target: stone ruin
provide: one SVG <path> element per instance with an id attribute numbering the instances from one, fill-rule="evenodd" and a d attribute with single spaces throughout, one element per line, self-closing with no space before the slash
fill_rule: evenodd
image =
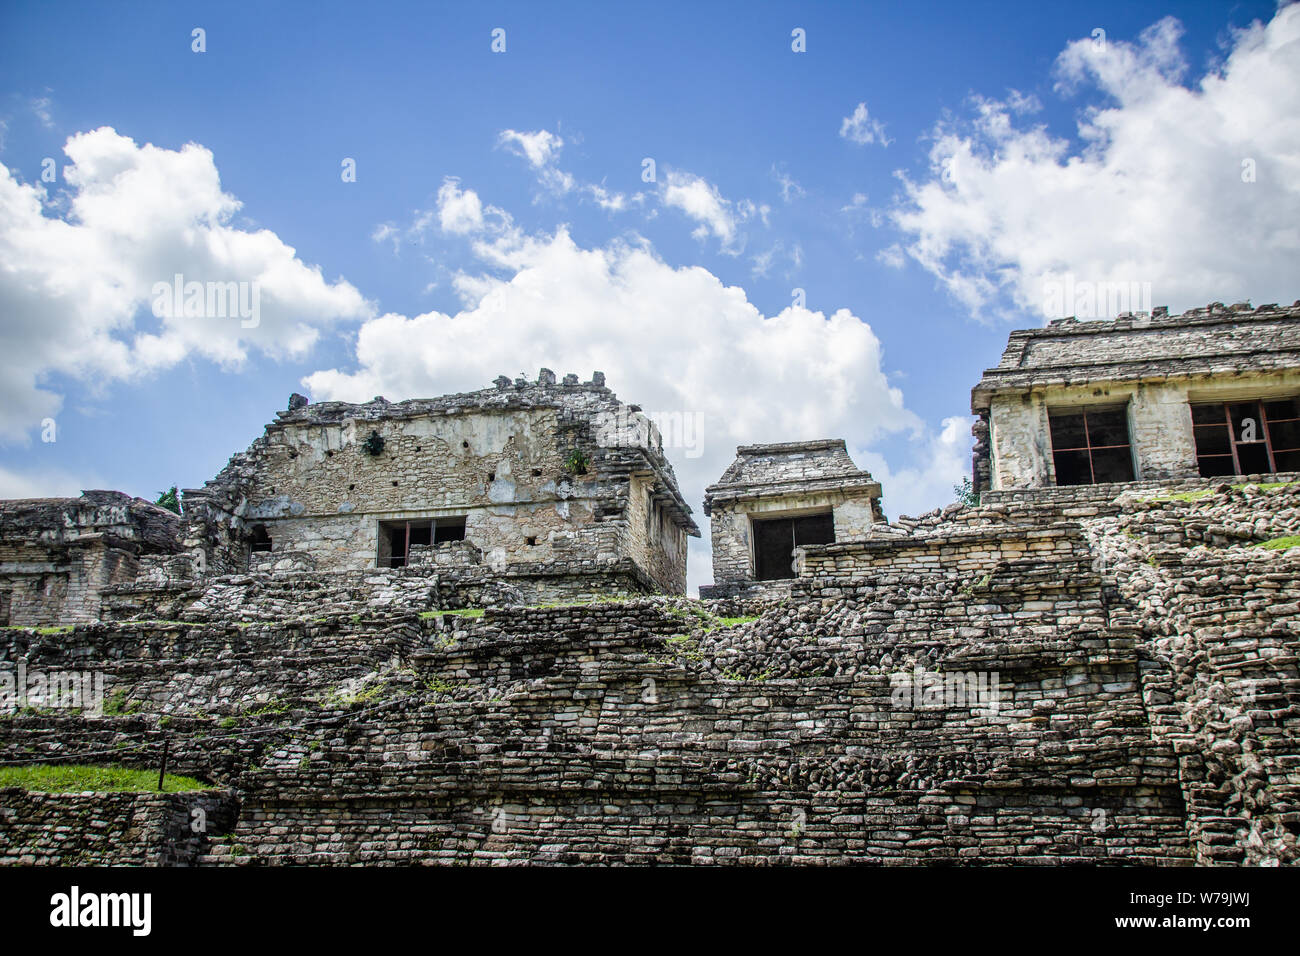
<path id="1" fill-rule="evenodd" d="M 383 578 L 395 588 L 437 594 L 430 606 L 456 607 L 485 598 L 527 603 L 599 594 L 685 593 L 687 537 L 700 535 L 680 491 L 657 428 L 639 409 L 620 403 L 599 371 L 586 383 L 542 369 L 537 381 L 500 377 L 493 388 L 429 400 L 309 403 L 297 394 L 257 440 L 202 488 L 183 491 L 184 520 L 154 505 L 114 492 L 86 492 L 81 499 L 46 499 L 0 503 L 0 547 L 10 550 L 0 568 L 0 623 L 51 624 L 153 613 L 167 615 L 180 599 L 231 576 L 252 574 L 262 587 L 278 574 L 321 575 L 336 585 Z"/>
<path id="2" fill-rule="evenodd" d="M 102 592 L 111 586 L 136 582 L 142 562 L 160 566 L 178 558 L 181 517 L 157 505 L 114 491 L 86 491 L 78 498 L 0 500 L 0 626 L 93 621 L 100 617 Z"/>
<path id="3" fill-rule="evenodd" d="M 880 503 L 881 485 L 853 464 L 841 439 L 737 447 L 737 457 L 717 483 L 706 488 L 703 511 L 711 518 L 714 585 L 701 588 L 701 598 L 780 593 L 794 576 L 795 549 L 803 545 L 827 543 L 868 534 L 874 523 L 885 521 Z"/>
<path id="4" fill-rule="evenodd" d="M 971 396 L 975 416 L 974 485 L 976 492 L 1155 479 L 1300 471 L 1300 304 L 1287 307 L 1213 304 L 1172 317 L 1165 310 L 1123 315 L 1112 321 L 1057 320 L 1045 328 L 1013 332 L 998 367 L 986 371 Z"/>
<path id="5" fill-rule="evenodd" d="M 1291 865 L 1300 852 L 1300 472 L 1282 470 L 1271 427 L 1262 460 L 1229 407 L 1221 425 L 1192 418 L 1202 393 L 1258 403 L 1266 427 L 1281 373 L 1260 390 L 1260 350 L 1252 344 L 1235 359 L 1185 367 L 1187 429 L 1223 427 L 1233 465 L 1267 460 L 1273 467 L 1246 474 L 1153 473 L 1142 429 L 1130 431 L 1131 481 L 1082 481 L 1067 469 L 991 484 L 1008 454 L 1045 435 L 1042 462 L 1079 448 L 1052 446 L 1053 383 L 1026 381 L 1024 399 L 992 398 L 975 464 L 988 463 L 979 500 L 885 523 L 876 487 L 836 442 L 745 448 L 709 497 L 716 532 L 785 511 L 831 514 L 832 540 L 790 543 L 791 578 L 760 582 L 739 562 L 732 593 L 700 600 L 634 591 L 617 565 L 595 564 L 586 578 L 545 577 L 528 592 L 528 562 L 499 564 L 489 577 L 443 576 L 411 547 L 405 567 L 361 566 L 370 543 L 321 533 L 339 514 L 303 499 L 289 455 L 338 449 L 312 430 L 310 405 L 280 419 L 310 426 L 235 461 L 187 523 L 181 552 L 139 555 L 138 562 L 209 561 L 200 574 L 105 586 L 99 619 L 61 627 L 0 629 L 0 660 L 32 670 L 81 669 L 103 675 L 107 699 L 99 714 L 33 695 L 0 718 L 0 764 L 105 762 L 184 773 L 213 785 L 190 793 L 55 794 L 0 788 L 0 862 L 224 865 L 453 863 L 940 864 Z M 1149 382 L 1119 384 L 1132 367 L 1122 362 L 1087 387 L 1099 404 L 1130 388 L 1126 417 L 1140 424 Z M 233 489 L 262 454 L 284 469 L 242 511 Z M 1041 434 L 1002 425 L 1000 414 L 1042 406 Z M 1182 348 L 1215 308 L 1163 327 Z M 427 442 L 376 417 L 365 420 L 384 442 Z M 393 520 L 378 499 L 356 496 L 369 521 Z M 1255 313 L 1238 309 L 1242 342 L 1257 343 Z M 247 534 L 263 523 L 273 550 L 254 551 Z M 621 463 L 652 449 L 610 445 Z M 1138 316 L 1096 326 L 1146 328 Z M 564 579 L 570 597 L 541 596 Z"/>

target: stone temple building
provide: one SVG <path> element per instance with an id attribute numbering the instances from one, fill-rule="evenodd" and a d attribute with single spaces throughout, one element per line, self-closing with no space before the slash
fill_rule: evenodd
<path id="1" fill-rule="evenodd" d="M 621 404 L 598 372 L 587 383 L 543 369 L 535 382 L 499 376 L 493 388 L 426 400 L 310 403 L 298 395 L 257 440 L 203 488 L 184 491 L 188 547 L 204 549 L 209 569 L 231 571 L 270 566 L 336 571 L 423 566 L 444 570 L 479 569 L 487 575 L 530 568 L 544 575 L 582 574 L 621 565 L 649 591 L 685 592 L 687 537 L 700 535 L 663 451 L 660 433 L 638 407 Z"/>
<path id="2" fill-rule="evenodd" d="M 978 416 L 973 466 L 975 491 L 1000 491 L 1141 480 L 1300 472 L 1300 304 L 1287 307 L 1213 304 L 1171 317 L 1164 308 L 1105 321 L 1056 320 L 1047 327 L 1013 332 L 998 367 L 987 370 L 972 392 L 972 412 Z"/>
<path id="3" fill-rule="evenodd" d="M 795 577 L 794 552 L 799 546 L 825 544 L 866 534 L 874 523 L 884 521 L 880 503 L 881 487 L 870 474 L 857 468 L 847 453 L 844 439 L 738 446 L 736 458 L 717 483 L 707 487 L 703 509 L 711 521 L 714 585 L 701 587 L 701 597 L 726 597 L 749 591 L 774 590 Z"/>
<path id="4" fill-rule="evenodd" d="M 117 491 L 84 491 L 79 498 L 18 499 L 0 501 L 0 626 L 96 621 L 100 611 L 99 596 L 103 588 L 135 581 L 142 560 L 165 559 L 179 551 L 178 535 L 181 519 L 172 512 Z"/>

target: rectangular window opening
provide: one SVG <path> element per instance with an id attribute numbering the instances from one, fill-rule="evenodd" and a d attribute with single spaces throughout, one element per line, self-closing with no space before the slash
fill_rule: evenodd
<path id="1" fill-rule="evenodd" d="M 1133 481 L 1135 477 L 1126 409 L 1123 405 L 1049 410 L 1049 426 L 1057 484 L 1061 486 Z"/>
<path id="2" fill-rule="evenodd" d="M 793 554 L 794 548 L 801 545 L 834 543 L 833 513 L 829 512 L 783 518 L 754 519 L 753 524 L 756 581 L 794 579 Z"/>
<path id="3" fill-rule="evenodd" d="M 465 539 L 466 519 L 464 515 L 455 517 L 421 518 L 380 522 L 377 567 L 405 567 L 408 563 L 412 547 L 433 545 Z"/>
<path id="4" fill-rule="evenodd" d="M 1199 474 L 1204 477 L 1261 474 L 1300 470 L 1300 398 L 1288 398 L 1228 402 L 1194 403 L 1190 405 Z"/>

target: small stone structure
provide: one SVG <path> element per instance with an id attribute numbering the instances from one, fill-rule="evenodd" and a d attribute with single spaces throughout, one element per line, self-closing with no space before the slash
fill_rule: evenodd
<path id="1" fill-rule="evenodd" d="M 428 400 L 308 403 L 297 395 L 257 441 L 203 488 L 184 491 L 187 546 L 204 550 L 207 567 L 225 573 L 263 567 L 347 571 L 420 565 L 433 569 L 476 568 L 499 576 L 509 569 L 551 567 L 561 574 L 631 562 L 655 591 L 685 592 L 687 537 L 699 534 L 664 453 L 658 429 L 641 412 L 618 401 L 599 372 L 587 383 L 543 369 L 536 382 L 499 377 L 494 388 Z"/>
<path id="2" fill-rule="evenodd" d="M 1172 317 L 1163 309 L 1100 321 L 1059 320 L 1044 328 L 1012 332 L 999 366 L 986 371 L 971 396 L 975 416 L 974 487 L 977 492 L 1197 476 L 1206 477 L 1300 471 L 1300 300 L 1290 307 L 1213 304 Z"/>
<path id="3" fill-rule="evenodd" d="M 0 625 L 32 625 L 91 621 L 99 618 L 101 590 L 109 586 L 135 580 L 143 565 L 175 559 L 180 548 L 177 539 L 181 521 L 177 514 L 140 499 L 116 491 L 88 490 L 77 498 L 16 499 L 0 501 Z"/>
<path id="4" fill-rule="evenodd" d="M 795 549 L 805 545 L 823 544 L 867 534 L 874 523 L 883 521 L 880 484 L 853 463 L 842 439 L 740 446 L 736 458 L 717 483 L 706 488 L 704 510 L 711 520 L 714 584 L 700 588 L 702 598 L 781 590 L 794 575 Z"/>

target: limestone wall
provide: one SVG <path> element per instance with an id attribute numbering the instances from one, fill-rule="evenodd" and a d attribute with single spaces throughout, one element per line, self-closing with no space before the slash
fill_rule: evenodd
<path id="1" fill-rule="evenodd" d="M 872 495 L 856 489 L 811 492 L 742 500 L 713 506 L 710 515 L 713 555 L 714 583 L 707 594 L 719 597 L 730 591 L 756 587 L 751 537 L 752 520 L 789 514 L 804 514 L 828 509 L 832 511 L 836 541 L 868 535 L 876 521 L 876 513 Z"/>
<path id="2" fill-rule="evenodd" d="M 1300 391 L 1300 370 L 1266 376 L 1225 376 L 1220 379 L 1202 379 L 1176 382 L 1107 384 L 1033 391 L 1019 396 L 995 396 L 991 402 L 991 442 L 993 490 L 1042 487 L 1055 484 L 1048 419 L 1048 408 L 1084 405 L 1126 404 L 1137 479 L 1154 480 L 1197 476 L 1198 472 L 1189 401 L 1216 401 Z"/>
<path id="3" fill-rule="evenodd" d="M 28 711 L 0 718 L 0 760 L 49 760 L 107 751 L 126 766 L 155 767 L 167 739 L 173 770 L 224 785 L 238 798 L 238 817 L 192 851 L 198 864 L 409 863 L 929 863 L 1294 864 L 1297 860 L 1296 712 L 1300 712 L 1300 552 L 1261 546 L 1300 532 L 1300 488 L 1201 482 L 1199 488 L 1052 489 L 873 529 L 873 538 L 801 549 L 802 575 L 784 601 L 702 602 L 663 597 L 576 605 L 490 608 L 480 617 L 417 613 L 440 597 L 427 571 L 239 575 L 205 587 L 188 624 L 140 621 L 80 627 L 70 634 L 6 631 L 0 657 L 106 671 L 121 699 L 102 716 Z M 56 824 L 39 798 L 0 791 L 0 826 L 22 835 L 26 857 L 52 852 Z M 93 831 L 126 832 L 137 806 L 121 799 L 95 805 Z M 78 840 L 73 829 L 56 855 L 90 862 L 116 859 L 107 843 Z"/>
<path id="4" fill-rule="evenodd" d="M 386 563 L 391 550 L 383 522 L 424 524 L 438 518 L 464 518 L 466 539 L 481 551 L 483 564 L 498 571 L 517 564 L 631 559 L 666 592 L 685 590 L 685 536 L 697 533 L 662 450 L 662 439 L 645 416 L 620 403 L 599 376 L 581 386 L 572 375 L 561 385 L 545 370 L 537 383 L 498 381 L 497 389 L 394 404 L 379 398 L 363 405 L 297 403 L 204 489 L 186 493 L 187 512 L 193 500 L 194 542 L 210 542 L 210 565 L 219 574 L 248 567 L 248 542 L 261 532 L 270 536 L 273 550 L 305 554 L 321 570 L 358 570 Z M 629 484 L 635 475 L 644 478 L 655 495 L 654 513 L 647 519 Z"/>

